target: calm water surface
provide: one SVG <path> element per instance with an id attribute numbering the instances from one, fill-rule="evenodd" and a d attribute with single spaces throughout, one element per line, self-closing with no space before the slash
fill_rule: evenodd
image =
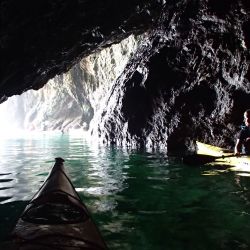
<path id="1" fill-rule="evenodd" d="M 129 250 L 153 250 L 168 249 L 172 250 L 221 249 L 250 249 L 250 178 L 246 176 L 239 176 L 235 172 L 219 171 L 210 167 L 188 167 L 181 164 L 179 159 L 167 158 L 162 155 L 136 151 L 128 151 L 117 148 L 106 148 L 102 146 L 92 145 L 76 135 L 57 135 L 43 135 L 26 138 L 12 139 L 5 139 L 0 141 L 0 249 L 6 249 L 10 241 L 9 235 L 17 219 L 27 202 L 31 198 L 41 185 L 52 167 L 54 158 L 59 156 L 64 158 L 67 172 L 82 199 L 89 209 L 110 249 Z"/>

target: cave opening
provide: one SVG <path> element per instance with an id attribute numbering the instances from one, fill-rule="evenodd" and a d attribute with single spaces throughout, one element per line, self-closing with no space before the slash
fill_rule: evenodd
<path id="1" fill-rule="evenodd" d="M 27 133 L 31 132 L 60 131 L 63 133 L 76 130 L 80 132 L 84 131 L 86 132 L 90 130 L 90 124 L 94 116 L 103 111 L 106 102 L 114 83 L 121 74 L 132 56 L 135 52 L 142 37 L 132 35 L 117 44 L 114 44 L 107 48 L 83 58 L 67 72 L 50 79 L 44 87 L 38 90 L 29 90 L 21 95 L 15 95 L 0 105 L 0 115 L 6 118 L 1 121 L 0 128 L 1 134 L 13 134 L 14 131 Z"/>

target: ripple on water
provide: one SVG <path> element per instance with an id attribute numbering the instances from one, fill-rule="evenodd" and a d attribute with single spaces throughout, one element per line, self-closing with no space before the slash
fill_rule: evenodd
<path id="1" fill-rule="evenodd" d="M 64 156 L 66 170 L 80 195 L 89 209 L 111 250 L 144 249 L 157 250 L 166 249 L 245 249 L 250 249 L 250 218 L 249 213 L 250 195 L 250 188 L 249 177 L 226 172 L 218 171 L 213 175 L 214 170 L 206 168 L 196 168 L 186 167 L 164 156 L 155 154 L 111 148 L 107 148 L 89 144 L 78 138 L 71 138 L 65 134 L 63 136 L 43 137 L 8 141 L 3 148 L 0 143 L 0 236 L 5 237 L 10 231 L 10 219 L 17 217 L 22 212 L 25 202 L 31 198 L 41 186 L 54 163 L 54 158 L 58 156 Z M 230 248 L 230 242 L 235 245 Z M 4 249 L 0 244 L 0 249 Z"/>

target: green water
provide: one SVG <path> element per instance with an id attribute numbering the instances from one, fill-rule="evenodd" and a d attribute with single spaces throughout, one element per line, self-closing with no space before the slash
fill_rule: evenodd
<path id="1" fill-rule="evenodd" d="M 217 171 L 215 175 L 203 175 L 210 169 L 206 167 L 188 167 L 181 164 L 179 159 L 167 158 L 161 154 L 115 148 L 109 148 L 91 144 L 76 136 L 59 135 L 42 135 L 34 137 L 4 140 L 0 141 L 0 249 L 4 250 L 11 240 L 9 235 L 19 215 L 27 202 L 39 188 L 53 165 L 53 159 L 59 156 L 64 158 L 67 172 L 82 199 L 89 209 L 105 240 L 110 249 L 121 250 L 161 250 L 168 249 L 172 250 L 221 249 L 250 249 L 250 178 L 246 176 L 240 176 L 233 172 L 221 172 Z"/>

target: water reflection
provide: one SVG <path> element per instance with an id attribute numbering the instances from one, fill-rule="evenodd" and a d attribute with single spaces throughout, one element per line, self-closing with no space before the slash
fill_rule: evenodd
<path id="1" fill-rule="evenodd" d="M 85 155 L 83 155 L 81 174 L 77 176 L 77 178 L 73 180 L 75 181 L 77 190 L 81 192 L 85 199 L 91 197 L 92 201 L 90 203 L 90 209 L 104 212 L 105 211 L 109 211 L 115 208 L 117 204 L 115 199 L 115 195 L 123 190 L 126 186 L 126 174 L 123 170 L 124 162 L 129 155 L 120 150 L 114 150 L 96 146 L 91 146 L 93 147 L 84 148 Z"/>
<path id="2" fill-rule="evenodd" d="M 80 137 L 64 135 L 41 135 L 33 138 L 3 141 L 0 142 L 0 232 L 2 237 L 10 232 L 10 226 L 21 212 L 25 201 L 29 200 L 37 191 L 49 172 L 54 162 L 54 158 L 59 156 L 64 158 L 66 169 L 76 189 L 87 206 L 101 231 L 110 249 L 134 249 L 138 250 L 143 249 L 157 250 L 164 249 L 237 249 L 250 248 L 249 233 L 250 215 L 250 189 L 249 178 L 235 173 L 226 169 L 206 167 L 188 167 L 181 164 L 175 159 L 168 158 L 163 155 L 116 148 L 107 148 L 97 145 L 90 144 Z"/>

